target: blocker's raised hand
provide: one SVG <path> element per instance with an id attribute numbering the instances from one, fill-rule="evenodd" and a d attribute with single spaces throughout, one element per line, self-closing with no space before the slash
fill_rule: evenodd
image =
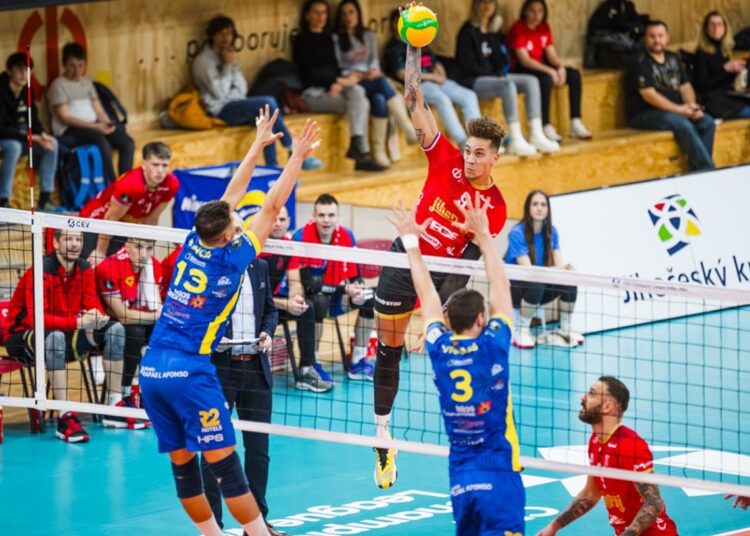
<path id="1" fill-rule="evenodd" d="M 260 145 L 263 148 L 272 144 L 278 140 L 284 135 L 280 133 L 273 134 L 273 128 L 280 112 L 277 108 L 271 115 L 269 105 L 267 105 L 261 109 L 255 123 L 256 125 L 256 132 L 255 143 Z"/>

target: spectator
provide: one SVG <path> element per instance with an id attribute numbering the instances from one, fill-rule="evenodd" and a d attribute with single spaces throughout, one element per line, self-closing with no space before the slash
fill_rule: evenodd
<path id="1" fill-rule="evenodd" d="M 563 65 L 555 49 L 551 28 L 547 22 L 548 10 L 544 0 L 525 0 L 521 9 L 520 18 L 511 28 L 507 37 L 508 45 L 512 51 L 512 62 L 514 70 L 536 76 L 540 83 L 541 90 L 542 120 L 544 124 L 544 132 L 547 138 L 560 142 L 562 138 L 550 121 L 550 104 L 552 87 L 560 88 L 567 85 L 569 89 L 569 100 L 571 124 L 570 137 L 587 140 L 593 137 L 581 120 L 581 76 L 578 70 Z"/>
<path id="2" fill-rule="evenodd" d="M 500 31 L 502 24 L 502 18 L 498 13 L 497 0 L 472 0 L 471 18 L 463 25 L 458 34 L 456 49 L 456 59 L 461 69 L 460 82 L 465 86 L 474 90 L 480 99 L 501 98 L 509 135 L 508 149 L 511 154 L 525 156 L 536 154 L 537 150 L 546 153 L 553 153 L 559 151 L 559 145 L 546 137 L 543 131 L 539 82 L 534 76 L 509 72 L 509 61 L 504 43 L 504 39 Z M 517 106 L 517 95 L 519 91 L 525 95 L 526 109 L 531 132 L 530 145 L 525 139 L 522 132 Z"/>
<path id="3" fill-rule="evenodd" d="M 634 2 L 627 0 L 603 0 L 592 14 L 587 25 L 586 46 L 584 60 L 584 67 L 589 68 L 612 69 L 626 69 L 638 47 L 641 46 L 646 23 L 650 20 L 648 15 L 637 13 Z"/>
<path id="4" fill-rule="evenodd" d="M 28 136 L 27 81 L 26 56 L 18 51 L 7 58 L 5 72 L 0 75 L 0 154 L 2 161 L 0 168 L 0 208 L 9 207 L 9 201 L 12 196 L 12 183 L 17 163 L 22 153 L 27 151 Z M 38 210 L 47 210 L 51 208 L 51 194 L 54 189 L 54 182 L 58 156 L 58 145 L 55 138 L 44 132 L 39 117 L 37 108 L 32 99 L 31 110 L 33 152 L 36 157 L 35 168 L 39 167 L 41 182 L 41 191 L 37 205 Z"/>
<path id="5" fill-rule="evenodd" d="M 467 138 L 467 134 L 455 111 L 454 104 L 460 107 L 464 123 L 481 116 L 478 99 L 476 93 L 447 78 L 446 69 L 428 48 L 422 48 L 422 89 L 426 100 L 428 104 L 435 107 L 442 123 L 457 146 L 462 148 Z M 385 69 L 387 74 L 393 78 L 403 83 L 405 78 L 405 60 L 407 46 L 399 36 L 397 23 L 400 17 L 399 9 L 395 9 L 391 13 L 390 19 L 391 27 L 391 39 L 386 47 L 385 56 Z"/>
<path id="6" fill-rule="evenodd" d="M 272 403 L 272 376 L 267 352 L 271 348 L 278 317 L 271 293 L 268 266 L 265 260 L 256 259 L 248 267 L 242 282 L 236 308 L 232 314 L 224 339 L 243 340 L 257 339 L 256 343 L 220 345 L 210 358 L 215 367 L 230 412 L 236 407 L 239 419 L 267 423 L 271 423 Z M 268 517 L 268 506 L 265 498 L 268 479 L 269 461 L 269 438 L 267 434 L 243 431 L 243 443 L 245 448 L 244 469 L 251 491 L 264 519 Z M 222 526 L 222 502 L 219 487 L 206 459 L 202 458 L 201 465 L 206 495 L 217 523 Z M 265 522 L 271 536 L 285 534 L 275 530 Z"/>
<path id="7" fill-rule="evenodd" d="M 183 244 L 174 244 L 170 243 L 168 247 L 173 248 L 170 253 L 161 261 L 162 274 L 163 274 L 160 291 L 162 302 L 165 301 L 167 292 L 173 277 L 175 265 L 183 247 Z"/>
<path id="8" fill-rule="evenodd" d="M 355 340 L 348 375 L 351 380 L 372 380 L 374 367 L 367 359 L 367 348 L 374 318 L 374 292 L 365 286 L 356 264 L 343 261 L 328 261 L 309 258 L 295 259 L 289 265 L 289 274 L 290 296 L 303 295 L 314 302 L 316 321 L 316 341 L 319 345 L 323 321 L 327 317 L 343 314 L 357 308 L 359 312 L 355 326 Z M 337 200 L 329 194 L 321 194 L 314 203 L 313 218 L 293 235 L 293 240 L 301 242 L 332 245 L 343 247 L 357 247 L 352 231 L 338 224 L 339 216 L 339 206 Z M 318 364 L 317 371 L 326 382 L 332 381 L 329 375 Z M 299 270 L 299 279 L 293 274 L 293 270 Z"/>
<path id="9" fill-rule="evenodd" d="M 719 11 L 711 11 L 704 18 L 695 56 L 694 71 L 695 87 L 699 95 L 699 99 L 705 106 L 708 113 L 715 117 L 724 119 L 737 118 L 750 118 L 750 100 L 733 97 L 727 93 L 733 89 L 735 78 L 747 68 L 747 59 L 732 60 L 731 54 L 734 46 L 734 41 L 728 21 Z"/>
<path id="10" fill-rule="evenodd" d="M 87 66 L 87 57 L 85 48 L 79 43 L 68 43 L 62 49 L 63 74 L 50 84 L 47 95 L 50 108 L 53 134 L 58 137 L 61 144 L 69 148 L 85 145 L 97 145 L 102 155 L 104 179 L 108 184 L 114 181 L 115 177 L 112 155 L 112 149 L 118 149 L 118 174 L 120 175 L 132 168 L 135 146 L 122 125 L 114 125 L 102 106 L 93 83 L 85 74 Z"/>
<path id="11" fill-rule="evenodd" d="M 231 18 L 219 14 L 209 21 L 206 29 L 207 41 L 192 63 L 192 78 L 200 93 L 210 115 L 217 117 L 232 126 L 245 125 L 255 125 L 256 119 L 262 109 L 268 104 L 273 114 L 278 108 L 278 104 L 272 96 L 248 96 L 248 83 L 242 72 L 233 47 L 237 34 L 234 22 Z M 284 123 L 279 109 L 279 116 L 274 126 L 274 132 L 291 153 L 292 147 L 292 138 Z M 266 165 L 277 166 L 276 143 L 272 143 L 263 150 Z M 312 156 L 303 161 L 303 170 L 309 170 L 320 168 L 323 162 Z"/>
<path id="12" fill-rule="evenodd" d="M 142 150 L 142 161 L 140 166 L 129 171 L 98 194 L 81 209 L 80 216 L 103 220 L 134 222 L 152 225 L 157 225 L 160 217 L 179 189 L 179 181 L 175 175 L 169 172 L 169 164 L 171 157 L 171 150 L 165 143 L 157 141 L 147 143 Z M 89 263 L 95 266 L 107 256 L 119 250 L 123 243 L 122 239 L 114 240 L 110 243 L 111 237 L 107 235 L 97 235 L 86 234 L 83 255 L 88 258 Z"/>
<path id="13" fill-rule="evenodd" d="M 327 0 L 307 0 L 303 7 L 299 23 L 300 32 L 294 40 L 293 56 L 303 81 L 305 88 L 301 96 L 310 111 L 314 113 L 346 113 L 349 119 L 350 143 L 346 156 L 355 160 L 355 170 L 368 171 L 384 171 L 386 167 L 374 162 L 370 153 L 369 140 L 369 126 L 370 104 L 363 86 L 359 84 L 359 76 L 353 73 L 343 77 L 337 62 L 332 35 L 329 28 L 330 8 Z"/>
<path id="14" fill-rule="evenodd" d="M 128 237 L 124 246 L 118 252 L 104 260 L 96 269 L 96 279 L 97 289 L 107 312 L 114 319 L 124 326 L 125 336 L 123 377 L 121 382 L 123 398 L 118 404 L 124 407 L 140 407 L 140 400 L 131 396 L 133 378 L 156 321 L 160 313 L 162 304 L 160 289 L 162 282 L 162 272 L 160 262 L 153 257 L 154 241 L 135 237 Z M 141 429 L 150 426 L 150 422 L 133 418 L 118 417 L 111 420 L 121 423 L 119 427 Z"/>
<path id="15" fill-rule="evenodd" d="M 49 384 L 55 400 L 68 400 L 66 362 L 84 359 L 90 351 L 102 349 L 104 356 L 104 366 L 109 394 L 108 403 L 115 406 L 122 400 L 121 387 L 125 333 L 122 325 L 105 315 L 97 295 L 94 271 L 86 261 L 81 258 L 82 236 L 79 231 L 55 229 L 53 238 L 54 252 L 43 258 L 45 351 L 45 365 L 49 374 Z M 6 324 L 9 337 L 6 346 L 10 355 L 30 366 L 34 366 L 34 300 L 32 266 L 22 276 L 12 297 Z M 85 442 L 90 439 L 74 412 L 68 411 L 58 417 L 56 436 L 65 442 Z M 111 417 L 105 416 L 102 421 L 106 427 L 117 425 Z"/>
<path id="16" fill-rule="evenodd" d="M 712 155 L 715 127 L 714 119 L 704 112 L 697 102 L 694 90 L 688 79 L 678 55 L 666 50 L 670 40 L 667 24 L 661 21 L 650 21 L 646 27 L 644 42 L 646 50 L 638 54 L 627 75 L 626 88 L 626 113 L 633 128 L 652 130 L 669 130 L 673 132 L 677 142 L 687 157 L 692 170 L 715 169 Z"/>
<path id="17" fill-rule="evenodd" d="M 553 267 L 572 271 L 572 266 L 564 262 L 557 230 L 552 223 L 551 209 L 548 195 L 540 190 L 534 190 L 527 195 L 524 205 L 523 220 L 514 226 L 509 233 L 509 245 L 504 259 L 506 264 L 529 266 Z M 547 334 L 547 343 L 573 347 L 583 342 L 583 336 L 571 330 L 571 315 L 575 307 L 577 292 L 576 287 L 519 281 L 511 281 L 511 291 L 513 307 L 520 310 L 520 326 L 513 343 L 519 348 L 532 348 L 536 345 L 530 329 L 534 313 L 540 305 L 544 305 L 559 297 L 560 330 Z"/>
<path id="18" fill-rule="evenodd" d="M 390 160 L 386 152 L 386 140 L 388 132 L 388 116 L 391 115 L 399 128 L 404 132 L 410 144 L 416 143 L 416 135 L 412 126 L 402 97 L 397 95 L 391 84 L 381 71 L 375 34 L 364 27 L 361 7 L 358 0 L 342 0 L 337 8 L 333 35 L 337 60 L 344 77 L 353 76 L 364 89 L 370 102 L 373 119 L 373 158 L 378 164 L 388 167 L 391 162 L 399 159 L 395 149 L 390 152 Z"/>
<path id="19" fill-rule="evenodd" d="M 279 321 L 286 321 L 295 320 L 297 327 L 297 335 L 300 354 L 300 379 L 296 383 L 296 389 L 307 390 L 317 393 L 326 392 L 332 389 L 333 383 L 325 378 L 330 378 L 317 361 L 316 350 L 316 324 L 315 307 L 312 300 L 307 300 L 301 290 L 290 296 L 289 289 L 289 278 L 297 282 L 301 281 L 300 271 L 298 267 L 294 268 L 288 277 L 287 272 L 292 258 L 284 255 L 260 254 L 269 264 L 269 273 L 274 302 L 278 311 Z M 289 213 L 283 207 L 272 228 L 270 237 L 279 240 L 289 240 L 288 229 L 290 224 Z"/>

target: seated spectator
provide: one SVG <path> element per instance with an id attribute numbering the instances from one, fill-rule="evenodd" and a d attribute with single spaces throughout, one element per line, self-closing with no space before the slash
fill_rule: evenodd
<path id="1" fill-rule="evenodd" d="M 50 108 L 53 134 L 58 137 L 61 144 L 70 149 L 82 145 L 96 145 L 101 152 L 104 178 L 107 184 L 114 182 L 115 176 L 112 155 L 112 149 L 118 150 L 118 174 L 120 175 L 132 168 L 135 146 L 122 125 L 114 125 L 100 103 L 96 90 L 92 81 L 85 76 L 87 59 L 86 51 L 80 43 L 68 43 L 62 49 L 63 74 L 50 84 L 47 94 L 48 103 Z"/>
<path id="2" fill-rule="evenodd" d="M 316 326 L 315 306 L 312 300 L 307 300 L 301 290 L 290 296 L 289 289 L 289 278 L 297 282 L 301 281 L 300 271 L 298 267 L 294 268 L 288 277 L 287 274 L 292 258 L 288 256 L 262 253 L 261 257 L 268 263 L 270 280 L 274 303 L 277 309 L 279 321 L 288 321 L 292 320 L 296 321 L 298 343 L 300 355 L 300 379 L 295 385 L 297 389 L 311 391 L 317 393 L 326 392 L 332 389 L 333 385 L 328 376 L 317 361 Z M 289 240 L 288 230 L 290 223 L 289 215 L 286 208 L 282 208 L 272 228 L 270 237 L 279 240 Z"/>
<path id="3" fill-rule="evenodd" d="M 541 107 L 541 96 L 539 82 L 534 76 L 509 72 L 509 62 L 503 36 L 500 31 L 502 24 L 502 18 L 498 13 L 497 0 L 472 0 L 471 18 L 461 28 L 457 37 L 456 52 L 456 59 L 460 67 L 461 73 L 459 83 L 474 90 L 480 99 L 489 99 L 500 97 L 509 135 L 508 151 L 512 154 L 520 156 L 528 156 L 536 154 L 538 150 L 544 153 L 553 153 L 560 150 L 558 143 L 546 137 L 543 130 Z M 530 143 L 523 137 L 517 105 L 519 91 L 525 95 L 526 108 L 531 134 Z"/>
<path id="4" fill-rule="evenodd" d="M 210 115 L 217 117 L 232 126 L 245 125 L 254 126 L 259 113 L 267 104 L 273 112 L 279 109 L 279 116 L 274 125 L 274 130 L 284 146 L 291 152 L 292 148 L 292 137 L 285 125 L 275 98 L 268 96 L 247 96 L 248 84 L 232 46 L 237 35 L 235 24 L 231 18 L 221 15 L 217 15 L 209 21 L 206 31 L 207 42 L 193 61 L 191 70 L 193 81 L 198 89 Z M 276 144 L 272 143 L 264 148 L 265 165 L 277 166 Z M 308 170 L 316 169 L 322 167 L 322 162 L 314 157 L 308 157 L 303 163 L 303 169 Z"/>
<path id="5" fill-rule="evenodd" d="M 694 72 L 695 88 L 699 96 L 699 101 L 704 104 L 708 113 L 715 117 L 724 119 L 739 118 L 750 118 L 750 100 L 732 96 L 727 93 L 732 91 L 736 77 L 747 68 L 747 59 L 732 59 L 731 55 L 734 45 L 734 41 L 728 21 L 719 11 L 710 11 L 704 19 L 695 55 Z"/>
<path id="6" fill-rule="evenodd" d="M 354 73 L 343 76 L 337 62 L 332 35 L 329 28 L 330 7 L 327 0 L 307 0 L 303 7 L 299 23 L 300 33 L 296 36 L 293 46 L 293 58 L 299 70 L 305 88 L 301 96 L 311 113 L 347 113 L 349 121 L 350 145 L 345 157 L 355 159 L 355 170 L 368 171 L 384 171 L 386 167 L 374 162 L 370 153 L 369 141 L 369 128 L 370 106 L 364 87 L 359 84 L 359 77 Z"/>
<path id="7" fill-rule="evenodd" d="M 347 262 L 307 258 L 298 259 L 294 258 L 289 267 L 289 296 L 303 295 L 314 303 L 316 320 L 316 343 L 320 342 L 323 320 L 329 316 L 338 316 L 356 308 L 359 312 L 355 326 L 355 341 L 348 375 L 351 380 L 373 380 L 374 367 L 367 359 L 367 348 L 374 320 L 374 292 L 365 286 L 356 264 Z M 345 247 L 356 247 L 356 242 L 350 230 L 338 224 L 339 208 L 337 200 L 329 194 L 321 194 L 314 203 L 313 218 L 293 235 L 292 239 L 296 241 Z M 326 382 L 330 382 L 332 378 L 320 367 L 316 370 Z M 295 270 L 299 272 L 299 276 L 295 275 Z"/>
<path id="8" fill-rule="evenodd" d="M 523 220 L 514 226 L 509 233 L 509 243 L 504 262 L 512 265 L 551 267 L 572 270 L 572 266 L 563 261 L 558 232 L 552 223 L 551 210 L 547 194 L 540 190 L 533 190 L 525 199 Z M 513 307 L 520 310 L 520 325 L 514 337 L 514 345 L 520 348 L 533 348 L 536 342 L 530 331 L 531 322 L 538 307 L 551 302 L 559 296 L 560 329 L 546 335 L 547 343 L 573 347 L 583 342 L 583 336 L 571 330 L 571 315 L 575 306 L 577 295 L 577 287 L 520 281 L 511 281 L 511 291 Z"/>
<path id="9" fill-rule="evenodd" d="M 386 151 L 389 114 L 395 121 L 399 129 L 403 131 L 410 145 L 416 143 L 416 136 L 402 97 L 396 93 L 388 79 L 384 77 L 380 66 L 378 49 L 375 34 L 364 26 L 361 6 L 357 0 L 342 0 L 337 8 L 333 35 L 337 60 L 343 76 L 355 78 L 365 90 L 370 103 L 370 110 L 373 117 L 373 132 L 372 149 L 374 161 L 387 168 L 392 161 L 397 161 L 401 158 L 396 146 L 389 145 L 390 159 Z"/>
<path id="10" fill-rule="evenodd" d="M 80 211 L 80 217 L 157 225 L 161 215 L 179 189 L 179 181 L 175 175 L 169 172 L 169 162 L 171 158 L 171 149 L 165 144 L 159 141 L 146 143 L 142 150 L 142 161 L 140 166 L 129 171 L 90 200 Z M 107 256 L 119 250 L 123 243 L 122 239 L 111 240 L 111 236 L 86 234 L 83 255 L 88 258 L 89 263 L 95 266 Z"/>
<path id="11" fill-rule="evenodd" d="M 12 184 L 17 163 L 22 153 L 27 153 L 28 141 L 27 78 L 26 57 L 22 52 L 12 53 L 7 59 L 5 72 L 0 75 L 0 157 L 2 161 L 0 168 L 0 208 L 9 207 L 9 201 L 12 196 Z M 50 196 L 54 189 L 54 182 L 58 157 L 58 145 L 56 139 L 45 132 L 42 127 L 36 106 L 32 98 L 32 107 L 31 111 L 33 150 L 35 158 L 34 167 L 38 169 L 41 180 L 41 191 L 37 205 L 38 210 L 47 210 L 51 208 Z"/>
<path id="12" fill-rule="evenodd" d="M 456 145 L 462 149 L 467 138 L 466 132 L 456 113 L 454 104 L 460 107 L 464 123 L 481 116 L 478 99 L 475 92 L 447 78 L 446 70 L 442 64 L 428 48 L 422 48 L 421 54 L 422 62 L 422 88 L 425 99 L 428 104 L 435 107 L 441 121 Z M 405 74 L 405 61 L 407 45 L 400 37 L 398 31 L 399 9 L 392 11 L 390 16 L 391 30 L 391 38 L 386 47 L 385 56 L 385 67 L 387 75 L 403 83 Z"/>
<path id="13" fill-rule="evenodd" d="M 560 88 L 567 85 L 569 89 L 569 100 L 571 124 L 570 137 L 587 140 L 593 137 L 581 120 L 581 76 L 578 70 L 568 66 L 564 66 L 557 54 L 554 44 L 551 28 L 547 22 L 548 10 L 544 0 L 525 0 L 521 10 L 520 19 L 513 24 L 507 36 L 508 45 L 512 52 L 512 66 L 514 70 L 536 76 L 540 83 L 541 90 L 542 120 L 544 124 L 544 132 L 547 138 L 560 142 L 562 138 L 550 121 L 550 106 L 552 87 Z"/>
<path id="14" fill-rule="evenodd" d="M 131 398 L 133 378 L 156 321 L 160 313 L 162 304 L 160 289 L 162 282 L 162 274 L 160 262 L 153 257 L 154 241 L 135 237 L 129 237 L 121 250 L 104 260 L 96 269 L 96 283 L 99 294 L 108 314 L 124 326 L 125 336 L 123 376 L 121 383 L 123 398 L 118 404 L 124 407 L 140 407 L 139 400 Z M 133 418 L 113 417 L 112 421 L 117 422 L 119 427 L 126 427 L 132 429 L 140 429 L 150 426 L 150 422 Z"/>
<path id="15" fill-rule="evenodd" d="M 123 326 L 105 314 L 97 295 L 94 271 L 86 261 L 81 258 L 82 236 L 79 231 L 56 229 L 53 238 L 54 252 L 44 257 L 43 264 L 44 280 L 44 294 L 45 364 L 49 378 L 49 385 L 56 400 L 68 400 L 66 362 L 84 359 L 92 350 L 102 350 L 106 381 L 109 392 L 108 403 L 115 406 L 122 400 L 121 387 L 125 333 Z M 5 332 L 10 334 L 6 346 L 10 356 L 34 367 L 34 300 L 32 267 L 23 274 L 12 297 Z M 91 438 L 82 427 L 75 412 L 69 411 L 59 415 L 56 434 L 59 439 L 68 442 L 86 442 Z M 106 415 L 102 421 L 105 426 L 115 426 L 115 420 Z"/>
<path id="16" fill-rule="evenodd" d="M 677 142 L 687 157 L 691 170 L 715 169 L 712 153 L 715 130 L 714 118 L 703 112 L 702 107 L 697 103 L 694 90 L 688 79 L 678 55 L 666 50 L 669 40 L 669 32 L 666 23 L 659 21 L 650 21 L 646 28 L 644 43 L 646 50 L 638 54 L 627 74 L 626 83 L 626 114 L 633 128 L 649 130 L 669 130 L 673 132 Z"/>
<path id="17" fill-rule="evenodd" d="M 589 68 L 612 69 L 626 69 L 637 49 L 641 46 L 646 23 L 650 20 L 648 15 L 638 14 L 634 2 L 627 0 L 603 0 L 590 17 L 587 27 L 586 44 L 584 59 L 584 67 Z"/>
<path id="18" fill-rule="evenodd" d="M 183 244 L 170 244 L 171 252 L 161 261 L 162 273 L 163 274 L 160 292 L 162 303 L 165 301 L 167 292 L 174 273 L 175 264 L 183 247 Z"/>

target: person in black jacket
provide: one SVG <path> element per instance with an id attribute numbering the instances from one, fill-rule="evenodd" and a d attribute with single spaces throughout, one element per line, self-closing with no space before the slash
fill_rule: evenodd
<path id="1" fill-rule="evenodd" d="M 6 71 L 0 75 L 0 156 L 2 160 L 0 167 L 0 208 L 9 206 L 9 200 L 12 194 L 12 183 L 17 163 L 22 153 L 27 152 L 28 134 L 27 84 L 26 56 L 22 53 L 18 52 L 10 55 L 6 62 Z M 50 196 L 54 188 L 54 181 L 58 157 L 58 145 L 55 138 L 43 131 L 36 107 L 32 99 L 31 111 L 33 150 L 35 157 L 35 167 L 39 167 L 41 182 L 41 192 L 38 203 L 38 209 L 43 210 L 51 206 Z"/>
<path id="2" fill-rule="evenodd" d="M 359 83 L 359 78 L 355 75 L 343 76 L 335 55 L 333 38 L 329 28 L 330 8 L 327 0 L 307 0 L 302 9 L 299 25 L 301 32 L 294 40 L 293 49 L 293 58 L 299 69 L 305 88 L 302 94 L 302 98 L 310 111 L 314 113 L 344 113 L 348 114 L 351 140 L 346 157 L 356 160 L 355 169 L 365 171 L 382 171 L 387 168 L 375 162 L 371 157 L 368 139 L 370 104 L 365 90 Z"/>
<path id="3" fill-rule="evenodd" d="M 712 116 L 725 119 L 734 118 L 750 118 L 750 100 L 732 96 L 727 93 L 733 89 L 735 79 L 747 66 L 747 59 L 732 60 L 731 55 L 734 43 L 728 20 L 718 11 L 710 11 L 704 19 L 695 55 L 694 83 L 700 100 Z"/>
<path id="4" fill-rule="evenodd" d="M 584 59 L 584 68 L 595 68 L 625 69 L 642 43 L 645 27 L 649 20 L 649 16 L 644 14 L 638 14 L 634 2 L 627 0 L 604 0 L 596 9 L 590 18 L 587 26 L 586 47 Z"/>

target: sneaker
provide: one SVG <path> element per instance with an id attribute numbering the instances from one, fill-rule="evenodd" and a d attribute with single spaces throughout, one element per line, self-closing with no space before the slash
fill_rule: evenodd
<path id="1" fill-rule="evenodd" d="M 323 381 L 334 384 L 333 378 L 330 376 L 320 363 L 317 362 L 312 366 Z"/>
<path id="2" fill-rule="evenodd" d="M 88 442 L 90 437 L 82 426 L 75 412 L 66 412 L 59 417 L 57 426 L 56 435 L 61 440 L 72 443 L 84 442 Z"/>
<path id="3" fill-rule="evenodd" d="M 303 160 L 302 166 L 302 170 L 313 170 L 321 168 L 323 166 L 323 162 L 319 159 L 315 157 L 311 156 Z"/>
<path id="4" fill-rule="evenodd" d="M 535 347 L 536 343 L 535 339 L 528 328 L 520 328 L 513 340 L 513 344 L 517 347 L 523 349 L 530 349 Z"/>
<path id="5" fill-rule="evenodd" d="M 281 531 L 277 529 L 276 529 L 271 525 L 267 523 L 266 524 L 266 528 L 270 536 L 289 536 L 289 533 Z"/>
<path id="6" fill-rule="evenodd" d="M 543 128 L 544 135 L 550 140 L 555 142 L 559 142 L 563 140 L 562 136 L 560 135 L 552 124 L 546 124 Z"/>
<path id="7" fill-rule="evenodd" d="M 592 134 L 583 123 L 580 118 L 572 119 L 570 131 L 570 137 L 582 140 L 592 140 Z"/>
<path id="8" fill-rule="evenodd" d="M 374 371 L 374 367 L 365 357 L 356 363 L 351 364 L 348 371 L 348 377 L 353 380 L 366 380 L 373 381 Z"/>
<path id="9" fill-rule="evenodd" d="M 566 332 L 567 331 L 560 330 L 560 334 L 565 338 L 572 344 L 579 345 L 584 343 L 584 336 L 580 333 L 571 330 Z"/>
<path id="10" fill-rule="evenodd" d="M 105 428 L 124 428 L 134 430 L 138 430 L 147 428 L 151 426 L 151 422 L 148 420 L 134 418 L 130 417 L 114 416 L 102 416 L 102 423 Z M 131 398 L 129 395 L 114 405 L 117 407 L 136 408 Z"/>
<path id="11" fill-rule="evenodd" d="M 395 484 L 397 477 L 397 468 L 396 463 L 397 453 L 397 449 L 384 449 L 375 447 L 374 449 L 376 456 L 376 461 L 374 473 L 374 479 L 377 486 L 382 489 L 387 489 L 391 487 Z M 389 433 L 389 439 L 392 439 Z"/>
<path id="12" fill-rule="evenodd" d="M 508 150 L 509 154 L 519 156 L 531 156 L 537 154 L 537 150 L 534 146 L 530 144 L 521 136 L 517 137 L 511 137 L 508 146 Z"/>
<path id="13" fill-rule="evenodd" d="M 530 143 L 538 150 L 543 153 L 548 154 L 555 153 L 560 151 L 560 146 L 558 142 L 553 140 L 547 136 L 532 135 L 530 139 Z"/>
<path id="14" fill-rule="evenodd" d="M 333 388 L 333 383 L 330 381 L 326 381 L 320 374 L 315 366 L 309 368 L 305 373 L 301 375 L 300 380 L 296 382 L 295 387 L 300 390 L 305 390 L 317 393 L 327 392 Z"/>

